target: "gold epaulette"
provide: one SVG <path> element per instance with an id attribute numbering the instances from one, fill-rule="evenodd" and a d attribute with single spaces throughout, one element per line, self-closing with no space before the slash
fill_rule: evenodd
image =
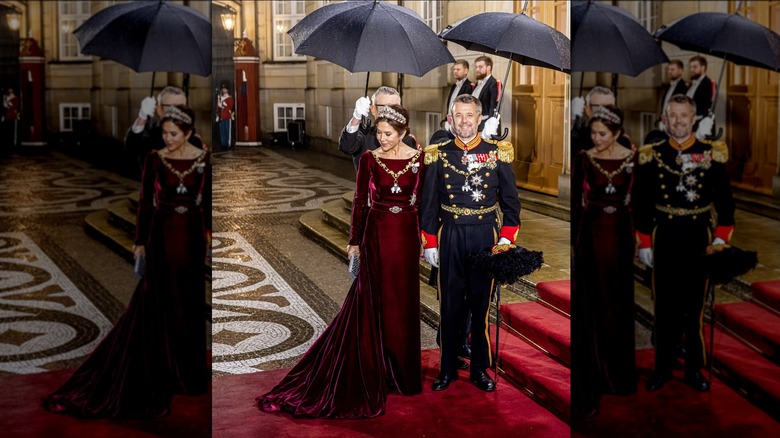
<path id="1" fill-rule="evenodd" d="M 728 161 L 728 157 L 729 153 L 728 148 L 725 142 L 721 140 L 715 140 L 715 141 L 704 139 L 699 140 L 703 143 L 711 145 L 712 149 L 712 157 L 714 161 L 721 163 L 725 163 Z"/>
<path id="2" fill-rule="evenodd" d="M 515 153 L 514 148 L 511 142 L 502 140 L 497 142 L 498 148 L 498 159 L 503 162 L 507 163 L 511 163 L 514 161 L 514 157 Z"/>
<path id="3" fill-rule="evenodd" d="M 638 158 L 638 162 L 640 165 L 645 164 L 653 160 L 653 148 L 667 140 L 662 140 L 657 142 L 644 145 L 639 148 L 638 153 L 639 153 Z"/>
<path id="4" fill-rule="evenodd" d="M 439 147 L 448 144 L 453 140 L 448 140 L 446 141 L 429 145 L 424 149 L 425 155 L 424 160 L 424 164 L 428 165 L 437 161 L 439 152 Z"/>

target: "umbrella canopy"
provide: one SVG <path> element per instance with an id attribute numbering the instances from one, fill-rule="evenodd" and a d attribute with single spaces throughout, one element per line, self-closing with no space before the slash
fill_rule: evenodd
<path id="1" fill-rule="evenodd" d="M 172 3 L 161 2 L 143 1 L 124 3 L 105 8 L 91 17 L 74 31 L 80 45 L 82 53 L 98 56 L 118 62 L 138 72 L 161 71 L 181 72 L 207 76 L 211 74 L 211 34 L 211 22 L 196 9 Z"/>
<path id="2" fill-rule="evenodd" d="M 417 14 L 407 8 L 379 1 L 357 1 L 332 4 L 320 8 L 305 17 L 287 32 L 293 40 L 295 53 L 317 57 L 334 63 L 352 72 L 397 72 L 421 77 L 437 66 L 454 62 L 454 59 L 442 42 Z"/>
<path id="3" fill-rule="evenodd" d="M 571 7 L 572 53 L 572 71 L 582 71 L 605 72 L 628 75 L 635 77 L 652 66 L 669 61 L 667 57 L 653 37 L 631 14 L 622 8 L 598 2 L 584 1 L 573 1 Z"/>
<path id="4" fill-rule="evenodd" d="M 698 52 L 726 59 L 740 65 L 752 66 L 771 70 L 780 71 L 780 36 L 771 30 L 741 15 L 718 12 L 701 12 L 681 18 L 659 29 L 654 35 L 659 39 L 673 44 L 684 50 Z"/>
<path id="5" fill-rule="evenodd" d="M 536 66 L 569 72 L 570 68 L 570 41 L 564 34 L 545 24 L 523 14 L 496 12 L 485 12 L 465 18 L 447 27 L 440 35 L 443 39 L 457 43 L 468 50 L 489 53 L 516 61 L 523 65 Z"/>

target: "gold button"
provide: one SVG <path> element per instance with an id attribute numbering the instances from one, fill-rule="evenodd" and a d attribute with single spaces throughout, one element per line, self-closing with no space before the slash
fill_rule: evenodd
<path id="1" fill-rule="evenodd" d="M 488 172 L 486 172 L 485 176 L 488 177 L 490 176 L 490 173 Z"/>
<path id="2" fill-rule="evenodd" d="M 674 217 L 670 214 L 668 217 L 668 219 L 672 219 Z"/>
<path id="3" fill-rule="evenodd" d="M 453 215 L 454 219 L 458 219 L 459 216 L 456 214 Z"/>
<path id="4" fill-rule="evenodd" d="M 700 172 L 700 177 L 704 177 L 705 175 L 705 173 L 704 172 Z"/>
<path id="5" fill-rule="evenodd" d="M 663 189 L 667 188 L 666 187 L 665 184 L 661 184 L 660 188 Z"/>
<path id="6" fill-rule="evenodd" d="M 442 152 L 442 156 L 445 157 L 448 155 L 444 152 Z"/>
<path id="7" fill-rule="evenodd" d="M 453 204 L 452 205 L 453 208 L 457 208 L 457 205 Z"/>
<path id="8" fill-rule="evenodd" d="M 478 218 L 480 220 L 484 217 L 481 215 L 479 215 Z"/>
<path id="9" fill-rule="evenodd" d="M 449 197 L 451 199 L 455 198 L 454 197 L 454 194 L 450 194 Z"/>
<path id="10" fill-rule="evenodd" d="M 488 184 L 484 184 L 484 186 L 483 187 L 487 189 L 488 188 Z"/>
<path id="11" fill-rule="evenodd" d="M 446 187 L 447 189 L 451 189 L 451 185 L 447 184 Z"/>
<path id="12" fill-rule="evenodd" d="M 664 199 L 668 199 L 669 197 L 669 195 L 668 194 L 664 194 Z"/>
<path id="13" fill-rule="evenodd" d="M 697 215 L 693 215 L 692 218 L 694 220 L 698 219 L 697 218 Z"/>
<path id="14" fill-rule="evenodd" d="M 671 208 L 671 204 L 666 203 L 668 204 L 665 206 Z"/>
<path id="15" fill-rule="evenodd" d="M 703 187 L 702 184 L 698 184 L 698 188 L 702 189 L 701 188 Z"/>
<path id="16" fill-rule="evenodd" d="M 485 199 L 486 197 L 486 195 L 482 195 L 482 199 Z"/>
<path id="17" fill-rule="evenodd" d="M 484 206 L 480 206 L 480 209 L 484 209 Z"/>
<path id="18" fill-rule="evenodd" d="M 664 174 L 663 173 L 659 173 L 659 178 L 663 178 L 664 176 Z"/>

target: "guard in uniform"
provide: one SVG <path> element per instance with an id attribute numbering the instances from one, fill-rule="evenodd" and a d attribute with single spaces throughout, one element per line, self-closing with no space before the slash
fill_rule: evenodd
<path id="1" fill-rule="evenodd" d="M 520 206 L 512 164 L 514 153 L 512 144 L 504 141 L 482 140 L 477 130 L 481 116 L 481 103 L 473 96 L 465 94 L 457 97 L 451 109 L 456 139 L 428 146 L 425 150 L 426 175 L 421 204 L 421 221 L 422 239 L 426 260 L 435 266 L 439 265 L 441 352 L 441 367 L 439 377 L 433 384 L 433 390 L 445 390 L 453 380 L 457 380 L 458 353 L 463 341 L 459 334 L 465 311 L 470 310 L 472 315 L 471 338 L 471 380 L 480 390 L 489 391 L 495 390 L 495 382 L 484 372 L 491 365 L 491 357 L 487 324 L 489 304 L 493 281 L 485 272 L 477 271 L 470 266 L 469 254 L 500 243 L 514 243 L 520 227 Z M 498 208 L 503 212 L 503 227 L 499 221 Z M 489 125 L 491 131 L 496 132 L 497 120 Z"/>
<path id="2" fill-rule="evenodd" d="M 675 346 L 683 336 L 686 349 L 684 372 L 684 381 L 698 391 L 707 391 L 710 387 L 700 372 L 705 360 L 702 317 L 707 287 L 707 279 L 704 267 L 704 255 L 709 247 L 728 243 L 734 228 L 734 203 L 726 168 L 728 152 L 725 142 L 700 140 L 691 135 L 696 113 L 695 104 L 691 98 L 681 94 L 671 97 L 664 114 L 664 121 L 670 134 L 669 139 L 643 146 L 639 151 L 639 164 L 634 184 L 633 199 L 639 259 L 653 269 L 653 285 L 655 328 L 655 373 L 647 383 L 647 389 L 652 392 L 659 389 L 670 379 L 675 359 Z"/>

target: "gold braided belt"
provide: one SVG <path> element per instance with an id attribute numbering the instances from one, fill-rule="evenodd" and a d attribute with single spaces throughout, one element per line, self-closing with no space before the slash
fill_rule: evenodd
<path id="1" fill-rule="evenodd" d="M 498 204 L 494 204 L 493 206 L 481 209 L 464 208 L 458 207 L 454 207 L 444 204 L 440 204 L 442 210 L 458 215 L 467 216 L 483 214 L 488 213 L 494 211 L 498 209 Z"/>
<path id="2" fill-rule="evenodd" d="M 689 209 L 677 207 L 667 207 L 660 205 L 656 204 L 656 209 L 667 214 L 675 216 L 689 216 L 696 215 L 709 212 L 712 208 L 712 203 L 704 207 L 695 209 Z"/>

